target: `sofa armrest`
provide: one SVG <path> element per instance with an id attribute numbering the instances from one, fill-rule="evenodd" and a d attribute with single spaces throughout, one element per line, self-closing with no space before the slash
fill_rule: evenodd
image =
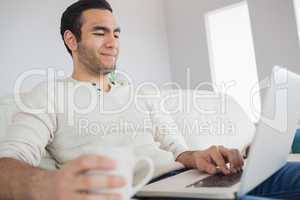
<path id="1" fill-rule="evenodd" d="M 297 129 L 296 133 L 295 134 L 294 140 L 292 146 L 292 153 L 300 153 L 300 129 Z"/>

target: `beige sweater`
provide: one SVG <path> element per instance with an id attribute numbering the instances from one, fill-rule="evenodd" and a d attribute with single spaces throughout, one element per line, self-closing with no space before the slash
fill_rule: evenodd
<path id="1" fill-rule="evenodd" d="M 37 86 L 30 92 L 22 97 L 22 101 L 18 103 L 21 111 L 15 113 L 12 124 L 8 127 L 5 139 L 0 142 L 0 157 L 9 157 L 24 161 L 29 164 L 34 166 L 38 166 L 42 157 L 47 150 L 56 161 L 58 168 L 67 161 L 74 159 L 83 154 L 88 153 L 99 153 L 99 147 L 104 148 L 107 146 L 124 147 L 132 148 L 137 155 L 147 155 L 157 162 L 156 158 L 170 158 L 168 151 L 173 154 L 175 158 L 182 152 L 188 149 L 175 123 L 170 116 L 159 107 L 159 98 L 155 97 L 149 97 L 142 89 L 138 92 L 129 86 L 114 86 L 108 93 L 100 92 L 89 82 L 80 82 L 68 77 L 68 79 L 56 81 L 50 84 L 42 83 Z"/>

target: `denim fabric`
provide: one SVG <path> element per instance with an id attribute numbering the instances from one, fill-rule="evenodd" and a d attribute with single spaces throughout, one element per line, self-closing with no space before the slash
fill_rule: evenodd
<path id="1" fill-rule="evenodd" d="M 270 199 L 280 199 L 299 200 L 300 198 L 300 162 L 292 162 L 288 163 L 281 169 L 249 193 L 249 195 L 254 196 L 264 197 Z M 244 200 L 249 200 L 252 198 L 253 200 L 256 198 L 249 197 L 245 197 L 241 199 Z"/>

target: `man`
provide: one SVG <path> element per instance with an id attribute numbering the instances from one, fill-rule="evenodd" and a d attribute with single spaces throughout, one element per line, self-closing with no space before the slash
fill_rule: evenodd
<path id="1" fill-rule="evenodd" d="M 84 119 L 98 123 L 109 124 L 115 119 L 113 115 L 102 115 L 96 108 L 84 113 L 77 113 L 69 112 L 72 107 L 67 107 L 65 112 L 59 112 L 62 101 L 47 100 L 46 86 L 42 84 L 33 89 L 24 99 L 25 104 L 34 109 L 43 108 L 49 106 L 54 110 L 40 113 L 20 112 L 16 113 L 12 125 L 9 127 L 7 137 L 0 145 L 0 199 L 33 199 L 42 200 L 47 199 L 51 200 L 70 199 L 74 200 L 81 199 L 120 199 L 120 195 L 116 193 L 106 194 L 94 194 L 85 192 L 92 188 L 113 188 L 125 186 L 126 182 L 123 177 L 113 176 L 103 176 L 99 177 L 89 176 L 84 176 L 84 172 L 91 170 L 113 170 L 116 166 L 115 160 L 99 155 L 81 155 L 80 151 L 85 149 L 86 144 L 90 147 L 105 145 L 131 145 L 132 141 L 126 143 L 126 135 L 119 135 L 115 138 L 112 132 L 108 137 L 90 136 L 88 131 L 82 133 L 77 125 Z M 119 95 L 125 90 L 107 79 L 109 72 L 114 72 L 119 52 L 119 41 L 120 29 L 117 25 L 110 6 L 105 0 L 80 0 L 69 7 L 63 14 L 61 22 L 61 33 L 66 46 L 73 59 L 74 68 L 72 78 L 62 81 L 62 88 L 68 87 L 73 89 L 79 84 L 87 86 L 78 90 L 74 97 L 78 104 L 83 106 L 92 99 L 85 92 L 89 91 L 92 95 L 99 94 L 96 98 L 107 99 L 99 103 L 108 103 L 111 108 L 118 102 Z M 176 160 L 188 168 L 195 168 L 213 175 L 219 169 L 225 174 L 237 173 L 243 165 L 243 160 L 240 151 L 219 146 L 214 146 L 204 151 L 189 151 L 177 130 L 165 130 L 160 129 L 161 133 L 164 131 L 168 134 L 159 134 L 153 138 L 160 143 L 162 148 L 173 153 Z M 43 170 L 37 167 L 46 149 L 52 154 L 60 169 L 53 171 Z M 160 124 L 175 124 L 169 117 L 152 114 L 151 121 Z M 293 186 L 300 186 L 300 181 L 296 179 Z M 55 99 L 65 95 L 55 93 Z M 70 113 L 74 114 L 69 122 Z M 292 168 L 287 168 L 294 171 L 299 168 Z M 126 113 L 122 117 L 126 118 Z M 171 134 L 172 131 L 177 134 Z"/>

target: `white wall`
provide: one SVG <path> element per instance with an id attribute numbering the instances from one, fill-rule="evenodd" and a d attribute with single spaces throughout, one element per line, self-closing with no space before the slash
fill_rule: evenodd
<path id="1" fill-rule="evenodd" d="M 0 34 L 0 64 L 2 72 L 0 76 L 0 96 L 13 92 L 14 83 L 20 73 L 32 69 L 52 67 L 63 70 L 69 75 L 72 69 L 72 61 L 63 44 L 59 31 L 61 14 L 67 6 L 76 1 L 73 0 L 53 0 L 49 1 L 29 0 L 24 1 L 14 0 L 1 1 L 0 12 L 0 25 L 1 29 Z M 116 16 L 119 18 L 122 29 L 121 40 L 121 54 L 118 66 L 121 70 L 128 72 L 134 79 L 135 84 L 145 81 L 151 81 L 160 84 L 171 79 L 166 31 L 164 21 L 164 14 L 161 0 L 130 0 L 130 2 L 122 0 L 111 0 Z M 43 79 L 34 77 L 30 80 L 26 81 L 25 88 L 31 87 Z"/>
<path id="2" fill-rule="evenodd" d="M 169 41 L 169 48 L 170 52 L 172 76 L 173 80 L 179 83 L 181 87 L 186 88 L 190 87 L 195 88 L 200 82 L 212 82 L 210 69 L 205 24 L 205 20 L 204 16 L 207 12 L 227 6 L 234 3 L 240 2 L 242 0 L 190 0 L 186 1 L 178 0 L 166 0 L 165 5 L 167 17 L 167 22 Z M 190 81 L 187 79 L 187 75 L 186 71 L 188 67 L 190 71 Z M 211 89 L 206 87 L 202 89 Z"/>
<path id="3" fill-rule="evenodd" d="M 190 87 L 194 87 L 201 81 L 211 82 L 211 75 L 204 18 L 206 12 L 227 6 L 242 1 L 240 0 L 190 0 L 186 1 L 178 0 L 109 0 L 113 6 L 122 28 L 120 61 L 118 65 L 119 69 L 126 71 L 134 78 L 135 83 L 140 83 L 144 81 L 153 81 L 158 84 L 172 80 L 178 82 L 183 88 L 188 87 L 186 76 L 186 69 L 190 67 Z M 0 78 L 0 96 L 12 92 L 14 82 L 20 73 L 35 68 L 54 67 L 65 71 L 69 74 L 72 68 L 71 57 L 67 54 L 59 33 L 60 18 L 64 9 L 75 0 L 56 0 L 48 1 L 28 0 L 24 1 L 12 0 L 2 2 L 0 9 L 0 45 L 0 64 L 2 71 Z M 299 47 L 292 0 L 248 0 L 256 54 L 259 78 L 263 79 L 265 75 L 269 74 L 273 64 L 283 64 L 300 74 L 299 62 Z M 36 78 L 26 82 L 25 86 L 31 86 L 40 80 Z"/>
<path id="4" fill-rule="evenodd" d="M 66 51 L 59 33 L 60 17 L 64 9 L 72 0 L 58 1 L 60 0 L 51 1 L 25 0 L 27 1 L 10 0 L 1 2 L 0 13 L 0 25 L 1 29 L 0 36 L 0 43 L 2 47 L 0 49 L 0 65 L 2 71 L 0 81 L 0 96 L 4 94 L 12 93 L 15 80 L 17 79 L 18 75 L 25 71 L 40 68 L 54 67 L 70 73 L 72 66 L 71 59 Z M 43 79 L 36 77 L 31 80 L 26 81 L 26 86 L 29 87 Z"/>
<path id="5" fill-rule="evenodd" d="M 190 86 L 193 88 L 201 82 L 206 81 L 211 82 L 211 69 L 210 69 L 206 34 L 204 16 L 207 12 L 211 11 L 240 2 L 242 0 L 190 0 L 186 1 L 178 0 L 166 0 L 165 3 L 169 41 L 170 59 L 172 74 L 172 78 L 179 83 L 184 88 L 188 87 L 185 72 L 188 67 L 191 75 Z M 293 0 L 248 0 L 249 11 L 253 34 L 255 52 L 257 60 L 258 74 L 260 80 L 264 79 L 266 75 L 270 74 L 273 65 L 283 65 L 300 74 L 300 52 L 297 34 L 296 24 L 293 5 L 292 4 Z"/>
<path id="6" fill-rule="evenodd" d="M 300 74 L 300 50 L 298 40 L 296 20 L 293 4 L 293 0 L 248 0 L 248 4 L 252 26 L 254 40 L 259 79 L 262 80 L 271 73 L 271 70 L 274 65 L 282 65 L 295 72 Z"/>

